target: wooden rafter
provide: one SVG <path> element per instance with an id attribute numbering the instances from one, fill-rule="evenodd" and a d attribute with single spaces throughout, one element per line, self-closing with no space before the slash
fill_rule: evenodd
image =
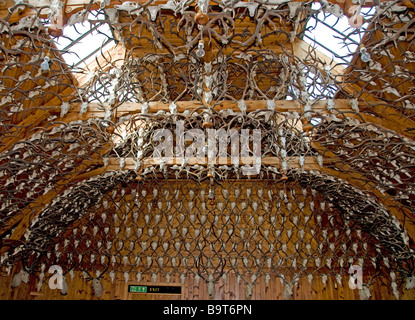
<path id="1" fill-rule="evenodd" d="M 72 103 L 67 116 L 61 120 L 67 122 L 78 120 L 85 120 L 91 118 L 103 118 L 106 110 L 110 107 L 94 103 L 88 104 L 88 111 L 80 117 L 79 113 L 81 103 Z M 275 110 L 281 112 L 301 112 L 302 106 L 300 102 L 295 100 L 274 100 L 275 106 Z M 143 104 L 139 103 L 123 103 L 116 108 L 118 118 L 129 114 L 136 114 L 141 113 Z M 178 114 L 187 110 L 191 111 L 204 106 L 200 101 L 178 101 L 176 104 Z M 230 109 L 236 112 L 240 112 L 237 101 L 219 101 L 213 103 L 213 108 L 217 111 Z M 267 110 L 267 101 L 263 100 L 245 100 L 247 112 L 262 110 Z M 162 102 L 148 102 L 148 113 L 154 113 L 161 111 L 170 112 L 170 104 Z M 354 113 L 350 106 L 350 102 L 346 99 L 339 99 L 334 101 L 335 108 L 341 112 Z M 312 110 L 318 112 L 328 112 L 326 99 L 313 102 Z M 59 110 L 59 106 L 51 106 L 50 110 Z"/>
<path id="2" fill-rule="evenodd" d="M 184 158 L 176 157 L 165 161 L 164 159 L 152 158 L 144 159 L 140 167 L 140 172 L 151 166 L 156 166 L 162 164 L 169 166 L 177 165 L 181 165 Z M 116 170 L 134 170 L 135 168 L 136 159 L 132 158 L 125 158 L 122 169 L 120 167 L 120 158 L 109 158 L 105 169 L 108 171 Z M 303 169 L 308 171 L 321 169 L 321 168 L 316 157 L 308 156 L 304 158 L 304 164 Z M 276 157 L 263 157 L 261 160 L 261 164 L 267 166 L 272 166 L 278 169 L 281 169 L 281 160 Z M 199 165 L 206 166 L 209 164 L 209 160 L 204 157 L 201 158 L 193 157 L 186 160 L 187 165 Z M 297 169 L 301 168 L 300 164 L 299 157 L 286 157 L 287 166 L 291 169 Z M 234 161 L 230 158 L 222 159 L 218 158 L 214 161 L 218 165 L 231 165 Z M 255 159 L 253 158 L 238 158 L 239 165 L 252 165 Z M 101 159 L 98 163 L 92 161 L 91 164 L 99 164 L 103 165 L 103 161 Z M 331 159 L 328 159 L 326 164 L 331 163 Z"/>
<path id="3" fill-rule="evenodd" d="M 58 109 L 55 105 L 61 100 L 55 96 L 42 106 L 42 108 L 37 110 L 33 113 L 26 117 L 19 123 L 13 126 L 10 132 L 8 132 L 0 138 L 0 153 L 5 152 L 11 148 L 14 144 L 25 138 L 30 131 L 46 122 L 49 117 L 54 114 L 58 114 L 60 107 Z M 73 88 L 66 88 L 63 92 L 63 94 L 69 94 L 73 93 Z"/>
<path id="4" fill-rule="evenodd" d="M 311 60 L 319 69 L 325 75 L 325 66 L 329 66 L 333 75 L 344 75 L 345 69 L 343 65 L 335 61 L 305 41 L 297 38 L 292 44 L 292 50 L 295 56 L 299 58 L 304 61 Z"/>
<path id="5" fill-rule="evenodd" d="M 361 54 L 355 54 L 350 63 L 344 71 L 344 76 L 349 78 L 348 82 L 355 80 L 352 84 L 348 84 L 342 87 L 344 91 L 353 96 L 360 96 L 360 100 L 367 102 L 361 106 L 359 103 L 360 115 L 366 122 L 372 122 L 381 127 L 392 130 L 405 137 L 415 139 L 415 122 L 412 117 L 404 114 L 398 109 L 392 107 L 391 105 L 396 100 L 397 96 L 382 90 L 382 87 L 385 83 L 376 79 L 369 81 L 364 81 L 358 78 L 360 72 L 355 70 L 361 68 L 365 68 L 365 64 L 361 59 Z M 407 94 L 411 91 L 411 83 L 407 81 L 397 85 L 401 81 L 400 77 L 394 77 L 395 68 L 392 62 L 385 56 L 381 56 L 380 58 L 376 58 L 376 62 L 380 64 L 382 68 L 382 74 L 391 79 L 394 78 L 391 82 L 397 81 L 396 88 L 403 96 Z M 370 24 L 367 28 L 368 32 L 363 36 L 360 46 L 365 46 L 382 41 L 384 35 L 379 31 L 373 32 L 374 25 Z M 390 49 L 395 61 L 404 61 L 405 58 L 400 50 L 413 52 L 413 48 L 409 42 L 399 44 L 399 48 L 395 46 Z M 370 84 L 367 82 L 374 82 L 376 85 L 376 90 L 363 90 L 363 88 Z M 400 4 L 414 9 L 414 4 L 408 0 Z M 405 66 L 409 72 L 415 71 L 412 63 L 406 63 Z M 342 98 L 340 91 L 335 98 Z"/>
<path id="6" fill-rule="evenodd" d="M 101 71 L 106 71 L 112 66 L 120 67 L 124 61 L 126 48 L 120 45 L 116 46 L 111 48 L 98 57 L 88 65 L 85 69 L 92 72 L 98 68 Z M 85 72 L 77 74 L 77 72 L 74 76 L 78 81 L 79 87 L 83 87 L 88 81 L 88 74 Z"/>
<path id="7" fill-rule="evenodd" d="M 35 113 L 27 117 L 23 120 L 16 126 L 15 126 L 5 135 L 0 139 L 0 153 L 5 151 L 12 147 L 16 143 L 23 139 L 29 130 L 34 127 L 38 125 L 45 120 L 50 116 L 50 112 L 43 110 L 37 110 Z"/>
<path id="8" fill-rule="evenodd" d="M 407 117 L 406 117 L 395 109 L 387 105 L 383 102 L 378 100 L 371 99 L 365 103 L 360 103 L 359 105 L 360 111 L 359 115 L 364 121 L 373 123 L 377 126 L 383 128 L 394 131 L 398 134 L 407 138 L 415 139 L 415 121 Z"/>

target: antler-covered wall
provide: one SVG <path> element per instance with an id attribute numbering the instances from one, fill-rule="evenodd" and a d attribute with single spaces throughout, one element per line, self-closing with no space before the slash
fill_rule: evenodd
<path id="1" fill-rule="evenodd" d="M 0 249 L 3 298 L 36 297 L 61 298 L 61 294 L 48 288 L 49 267 L 61 266 L 67 284 L 61 292 L 73 298 L 125 297 L 126 283 L 173 283 L 185 286 L 184 298 L 356 298 L 367 299 L 414 298 L 414 172 L 415 164 L 414 122 L 414 2 L 387 2 L 267 1 L 166 1 L 128 2 L 115 1 L 35 2 L 27 1 L 6 1 L 0 9 L 0 131 Z M 104 43 L 89 55 L 76 50 L 74 46 L 96 32 L 104 36 Z M 345 51 L 330 54 L 329 43 L 318 30 L 322 26 L 334 32 Z M 363 284 L 355 290 L 349 286 L 350 268 L 359 266 L 363 273 Z M 223 154 L 209 154 L 210 132 L 216 132 L 218 141 L 224 141 Z M 238 155 L 245 131 L 247 154 Z M 345 31 L 336 29 L 343 16 L 349 23 Z M 162 157 L 159 153 L 161 142 L 172 144 Z M 79 294 L 82 286 L 88 286 L 86 297 Z M 329 296 L 322 295 L 324 286 L 332 290 Z M 78 56 L 77 62 L 68 62 L 68 55 Z M 254 132 L 259 133 L 260 144 L 256 146 Z M 124 293 L 114 297 L 115 286 Z M 62 49 L 58 41 L 72 43 Z M 159 132 L 172 133 L 160 140 Z M 251 160 L 260 153 L 260 163 Z M 190 133 L 198 133 L 201 143 Z M 348 293 L 338 296 L 336 290 Z"/>

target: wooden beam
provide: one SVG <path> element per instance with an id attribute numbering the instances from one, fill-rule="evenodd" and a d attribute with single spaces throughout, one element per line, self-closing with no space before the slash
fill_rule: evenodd
<path id="1" fill-rule="evenodd" d="M 334 99 L 334 107 L 337 111 L 350 118 L 371 123 L 378 127 L 393 131 L 400 135 L 413 139 L 415 136 L 415 131 L 407 128 L 415 128 L 415 121 L 405 117 L 394 109 L 382 103 L 377 105 L 372 102 L 359 101 L 359 108 L 362 112 L 358 113 L 351 109 L 350 102 L 348 99 Z M 59 120 L 67 123 L 78 120 L 86 120 L 92 118 L 104 118 L 105 112 L 104 107 L 98 104 L 92 103 L 88 105 L 88 111 L 82 115 L 79 114 L 81 103 L 72 103 L 69 111 L 67 115 Z M 276 100 L 275 103 L 275 110 L 281 112 L 302 112 L 302 105 L 299 101 L 291 100 Z M 138 103 L 124 103 L 116 108 L 117 118 L 127 115 L 141 114 L 142 104 Z M 202 103 L 198 101 L 181 101 L 176 103 L 177 107 L 177 112 L 181 113 L 187 110 L 191 111 L 196 109 L 202 107 Z M 149 102 L 148 113 L 155 113 L 159 111 L 170 112 L 170 104 L 161 102 Z M 217 111 L 226 109 L 230 109 L 236 112 L 240 111 L 237 102 L 229 101 L 223 101 L 215 103 L 214 108 Z M 247 112 L 267 109 L 267 102 L 263 100 L 246 101 Z M 311 110 L 320 113 L 328 113 L 327 106 L 327 100 L 319 100 L 313 106 Z M 59 110 L 59 106 L 54 106 L 50 109 Z"/>
<path id="2" fill-rule="evenodd" d="M 123 159 L 124 164 L 121 170 L 120 165 L 120 158 L 109 158 L 107 166 L 104 168 L 108 171 L 131 170 L 135 170 L 136 159 L 129 157 Z M 167 166 L 180 165 L 182 164 L 183 158 L 179 157 L 175 157 L 165 161 L 159 158 L 151 158 L 143 159 L 139 171 L 141 171 L 149 167 L 163 164 Z M 321 169 L 316 157 L 308 156 L 304 158 L 304 170 L 317 170 Z M 261 165 L 272 166 L 278 169 L 281 169 L 281 160 L 276 157 L 263 157 L 261 160 Z M 187 165 L 197 165 L 206 166 L 209 164 L 209 160 L 205 157 L 192 157 L 187 160 Z M 296 169 L 301 168 L 300 163 L 300 157 L 287 157 L 286 160 L 288 169 Z M 252 157 L 243 157 L 238 158 L 240 166 L 253 164 L 256 159 Z M 216 165 L 232 165 L 234 161 L 230 158 L 218 158 L 214 161 Z M 104 163 L 101 159 L 99 162 L 91 161 L 90 164 L 99 165 L 103 165 Z M 331 163 L 331 159 L 327 159 L 327 163 Z"/>
<path id="3" fill-rule="evenodd" d="M 124 62 L 125 54 L 126 50 L 123 46 L 119 44 L 111 48 L 98 57 L 87 65 L 86 70 L 92 71 L 97 70 L 99 66 L 101 71 L 106 71 L 112 66 L 121 67 Z M 75 80 L 76 78 L 78 82 L 78 87 L 83 87 L 88 81 L 88 74 L 84 73 L 74 73 Z M 110 60 L 113 64 L 108 63 Z"/>
<path id="4" fill-rule="evenodd" d="M 43 110 L 38 110 L 27 117 L 18 124 L 12 128 L 8 133 L 4 133 L 0 141 L 1 146 L 0 147 L 0 153 L 5 151 L 12 147 L 16 143 L 23 139 L 27 133 L 29 129 L 33 128 L 38 125 L 45 120 L 50 116 L 50 112 Z"/>
<path id="5" fill-rule="evenodd" d="M 316 67 L 320 69 L 321 72 L 325 73 L 325 66 L 330 67 L 332 75 L 343 75 L 345 71 L 345 67 L 317 49 L 310 44 L 303 40 L 296 38 L 292 44 L 292 48 L 294 55 L 304 61 L 311 60 L 314 65 L 317 61 Z"/>
<path id="6" fill-rule="evenodd" d="M 338 81 L 342 82 L 345 76 L 349 71 L 349 67 L 345 68 L 343 64 L 339 63 L 305 41 L 300 39 L 296 39 L 292 45 L 292 49 L 295 56 L 302 60 L 306 65 L 308 60 L 313 65 L 317 67 L 322 74 L 327 74 L 325 67 L 329 67 L 331 73 L 334 78 L 339 78 Z M 353 96 L 357 93 L 361 91 L 361 87 L 360 87 L 355 84 L 351 84 L 347 83 L 339 86 L 339 89 L 344 91 Z"/>
<path id="7" fill-rule="evenodd" d="M 79 114 L 81 103 L 71 103 L 68 114 L 60 120 L 67 122 L 79 120 L 86 120 L 90 118 L 104 118 L 105 110 L 109 108 L 107 105 L 102 105 L 94 103 L 88 104 L 88 111 L 81 116 Z M 281 112 L 301 112 L 301 102 L 294 100 L 274 100 L 275 106 L 275 110 Z M 143 104 L 139 103 L 123 103 L 116 108 L 117 116 L 119 117 L 131 114 L 131 115 L 141 113 Z M 177 112 L 181 113 L 187 110 L 191 111 L 204 106 L 200 101 L 176 101 L 177 108 Z M 263 100 L 247 100 L 245 103 L 247 108 L 247 112 L 251 112 L 261 110 L 267 110 L 267 101 Z M 238 112 L 242 111 L 238 108 L 238 102 L 234 101 L 213 102 L 214 110 L 218 111 L 228 109 Z M 150 102 L 148 105 L 148 113 L 154 113 L 161 111 L 170 112 L 170 104 L 162 102 Z M 351 103 L 346 99 L 338 99 L 334 101 L 334 108 L 341 112 L 350 113 L 354 113 L 349 105 Z M 314 103 L 312 110 L 318 112 L 328 112 L 327 105 L 327 100 L 319 100 Z M 55 110 L 59 110 L 60 106 L 53 106 L 49 108 Z"/>
<path id="8" fill-rule="evenodd" d="M 373 124 L 378 127 L 393 131 L 403 136 L 414 139 L 415 135 L 415 131 L 407 128 L 415 128 L 415 121 L 405 117 L 394 109 L 382 103 L 377 105 L 372 102 L 359 101 L 359 108 L 362 112 L 358 113 L 351 109 L 350 102 L 348 99 L 334 99 L 334 107 L 339 112 L 350 118 L 354 118 L 360 121 L 365 121 Z M 67 123 L 78 120 L 86 120 L 92 118 L 104 118 L 105 112 L 104 107 L 97 104 L 92 103 L 88 105 L 88 112 L 82 115 L 79 114 L 80 107 L 81 103 L 73 103 L 67 115 L 63 118 L 59 120 Z M 276 100 L 275 103 L 275 110 L 281 112 L 302 112 L 302 105 L 299 101 L 293 100 Z M 142 104 L 138 103 L 124 103 L 116 108 L 117 117 L 141 113 Z M 177 107 L 177 112 L 181 113 L 187 110 L 191 111 L 196 109 L 202 107 L 202 103 L 198 101 L 181 101 L 176 103 Z M 217 111 L 226 109 L 230 109 L 236 112 L 240 111 L 237 102 L 229 101 L 223 101 L 215 103 L 213 108 Z M 170 104 L 161 102 L 149 102 L 148 113 L 155 113 L 159 111 L 170 112 Z M 267 102 L 263 100 L 257 100 L 255 101 L 245 101 L 247 108 L 247 112 L 267 109 Z M 320 113 L 327 113 L 327 100 L 319 100 L 313 106 L 311 110 Z M 59 107 L 55 106 L 51 109 L 59 110 Z M 386 117 L 381 115 L 388 115 Z"/>
<path id="9" fill-rule="evenodd" d="M 402 108 L 395 109 L 391 106 L 396 96 L 390 93 L 382 92 L 383 78 L 375 79 L 376 87 L 368 90 L 361 89 L 369 83 L 359 78 L 359 68 L 364 68 L 364 64 L 361 60 L 361 55 L 357 52 L 344 72 L 348 82 L 353 81 L 341 88 L 352 96 L 358 96 L 359 100 L 366 101 L 364 105 L 359 105 L 360 115 L 365 121 L 373 123 L 380 127 L 394 131 L 403 136 L 411 139 L 415 139 L 415 132 L 408 128 L 415 128 L 415 122 L 411 116 L 407 116 L 399 110 Z M 381 41 L 385 35 L 380 31 L 373 32 L 375 26 L 372 22 L 367 28 L 367 30 L 360 43 L 365 46 L 371 43 L 376 43 Z M 393 63 L 385 56 L 381 56 L 375 61 L 381 64 L 382 68 L 382 74 L 389 80 L 393 78 L 395 73 Z M 402 54 L 405 51 L 414 51 L 409 42 L 399 44 L 399 48 L 395 47 L 390 48 L 391 56 L 395 57 L 393 62 L 397 62 L 405 60 Z M 406 82 L 396 86 L 397 91 L 403 96 L 410 93 L 411 82 Z M 415 5 L 408 0 L 398 4 L 400 5 L 415 7 Z M 410 72 L 415 70 L 413 67 L 411 70 L 411 64 L 406 64 L 406 67 Z M 336 96 L 339 97 L 343 95 L 339 91 Z M 401 79 L 395 77 L 399 83 Z"/>
<path id="10" fill-rule="evenodd" d="M 32 129 L 36 127 L 41 125 L 51 115 L 60 113 L 60 107 L 56 106 L 56 103 L 61 100 L 57 97 L 54 97 L 43 105 L 40 110 L 39 108 L 33 113 L 23 119 L 22 121 L 15 125 L 13 123 L 13 127 L 10 132 L 4 133 L 2 137 L 0 137 L 0 153 L 4 152 L 12 147 L 16 143 L 25 138 L 28 132 Z M 63 93 L 68 94 L 73 92 L 73 88 L 68 88 L 63 91 Z M 53 108 L 49 106 L 54 105 Z"/>
<path id="11" fill-rule="evenodd" d="M 387 105 L 383 102 L 379 101 L 378 103 L 374 102 L 369 102 L 360 104 L 359 107 L 360 111 L 359 116 L 361 116 L 364 121 L 372 123 L 379 127 L 394 131 L 400 135 L 411 139 L 415 139 L 415 130 L 412 129 L 415 128 L 415 121 L 401 113 L 395 109 Z"/>

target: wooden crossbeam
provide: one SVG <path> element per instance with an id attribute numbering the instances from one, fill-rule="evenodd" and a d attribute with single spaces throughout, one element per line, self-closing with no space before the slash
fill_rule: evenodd
<path id="1" fill-rule="evenodd" d="M 415 131 L 408 130 L 408 128 L 415 128 L 415 121 L 405 117 L 394 109 L 380 102 L 377 105 L 372 102 L 359 101 L 359 108 L 362 112 L 358 113 L 351 109 L 350 102 L 348 99 L 334 99 L 334 108 L 348 117 L 371 123 L 378 127 L 393 131 L 403 136 L 410 138 L 415 138 Z M 103 106 L 92 103 L 88 105 L 88 112 L 82 115 L 79 114 L 80 107 L 80 103 L 73 103 L 67 115 L 59 121 L 68 122 L 79 120 L 86 120 L 92 118 L 104 118 L 105 110 Z M 301 113 L 303 106 L 299 101 L 291 100 L 279 100 L 275 102 L 275 110 L 281 112 L 296 112 Z M 127 115 L 140 114 L 143 105 L 139 103 L 125 103 L 116 108 L 117 118 Z M 177 107 L 177 112 L 181 113 L 187 110 L 191 111 L 196 109 L 202 107 L 202 103 L 198 101 L 180 101 L 176 103 Z M 170 112 L 170 104 L 162 102 L 149 102 L 148 113 L 155 113 L 159 111 Z M 219 111 L 225 109 L 230 109 L 236 112 L 240 111 L 237 102 L 229 101 L 223 101 L 214 104 L 214 110 Z M 247 108 L 247 112 L 267 109 L 267 102 L 263 100 L 245 101 Z M 327 104 L 327 100 L 321 100 L 313 105 L 312 110 L 319 113 L 328 113 Z M 50 108 L 58 111 L 59 107 L 55 106 Z"/>
<path id="2" fill-rule="evenodd" d="M 405 117 L 401 114 L 391 107 L 386 105 L 382 102 L 375 103 L 371 101 L 359 101 L 359 105 L 360 113 L 357 113 L 351 108 L 349 99 L 334 99 L 334 108 L 348 117 L 371 123 L 378 127 L 393 131 L 403 136 L 410 138 L 415 138 L 415 131 L 408 130 L 408 128 L 415 128 L 415 121 Z M 92 118 L 104 118 L 105 112 L 108 107 L 93 103 L 88 104 L 88 111 L 82 115 L 79 114 L 81 103 L 72 103 L 69 111 L 67 115 L 58 121 L 68 122 L 79 120 L 86 120 Z M 295 112 L 302 113 L 303 106 L 299 101 L 293 100 L 275 100 L 275 110 L 281 112 Z M 116 108 L 116 114 L 118 118 L 127 115 L 132 115 L 141 113 L 143 104 L 139 103 L 124 103 Z M 180 101 L 176 103 L 177 107 L 177 112 L 181 113 L 187 110 L 194 110 L 203 106 L 200 101 Z M 267 109 L 267 101 L 263 100 L 246 100 L 247 112 Z M 240 112 L 237 102 L 230 101 L 214 102 L 214 110 L 218 111 L 226 109 L 230 109 L 236 112 Z M 148 105 L 148 113 L 155 113 L 159 111 L 170 112 L 170 104 L 162 102 L 150 102 Z M 315 103 L 312 100 L 312 111 L 320 113 L 328 113 L 327 104 L 327 100 L 320 100 Z M 59 112 L 59 106 L 48 107 L 55 112 Z"/>
<path id="3" fill-rule="evenodd" d="M 140 172 L 148 167 L 155 166 L 162 164 L 168 166 L 181 165 L 184 159 L 180 157 L 173 157 L 173 158 L 165 160 L 158 158 L 151 158 L 143 159 L 139 170 Z M 109 158 L 107 166 L 105 167 L 107 171 L 115 170 L 113 171 L 124 170 L 135 170 L 136 160 L 137 159 L 129 157 L 123 159 L 124 163 L 123 167 L 120 169 L 120 158 Z M 318 170 L 321 168 L 316 157 L 310 156 L 306 156 L 304 159 L 304 170 Z M 282 163 L 280 159 L 276 157 L 263 157 L 261 160 L 261 164 L 267 166 L 272 166 L 280 170 Z M 193 157 L 186 159 L 186 165 L 190 166 L 195 165 L 207 166 L 210 162 L 208 158 L 204 157 Z M 286 159 L 287 165 L 289 169 L 296 169 L 301 168 L 300 163 L 300 157 L 287 157 Z M 255 157 L 240 157 L 238 160 L 240 166 L 247 165 L 251 165 L 255 163 Z M 215 165 L 231 165 L 235 162 L 230 158 L 215 158 Z M 104 163 L 101 159 L 98 163 L 91 161 L 90 164 L 98 164 L 103 165 Z"/>
<path id="4" fill-rule="evenodd" d="M 66 116 L 59 121 L 67 122 L 81 120 L 86 120 L 90 118 L 103 118 L 106 110 L 110 107 L 94 103 L 88 104 L 88 111 L 82 115 L 79 115 L 81 103 L 71 103 L 70 110 Z M 275 106 L 275 110 L 281 112 L 296 112 L 300 113 L 302 109 L 302 105 L 299 101 L 293 100 L 274 100 Z M 141 113 L 143 104 L 139 103 L 123 103 L 116 108 L 117 117 Z M 203 106 L 200 101 L 177 101 L 177 113 L 181 113 L 187 110 L 194 110 Z M 230 109 L 236 112 L 241 112 L 238 106 L 238 102 L 234 101 L 222 101 L 218 102 L 213 102 L 213 106 L 214 110 L 218 111 L 226 109 Z M 260 110 L 267 110 L 267 101 L 263 100 L 247 100 L 245 102 L 248 112 Z M 148 113 L 154 113 L 161 111 L 170 112 L 170 104 L 162 102 L 150 102 L 148 105 Z M 348 99 L 338 99 L 334 101 L 335 108 L 341 112 L 353 113 Z M 314 103 L 312 110 L 319 112 L 327 112 L 327 100 L 319 100 Z M 50 110 L 59 110 L 60 106 L 51 106 Z"/>
<path id="5" fill-rule="evenodd" d="M 343 75 L 345 71 L 345 67 L 317 49 L 310 44 L 303 40 L 296 38 L 292 45 L 292 49 L 295 56 L 303 60 L 311 60 L 321 72 L 325 73 L 324 67 L 326 66 L 330 67 L 331 71 L 333 75 Z"/>

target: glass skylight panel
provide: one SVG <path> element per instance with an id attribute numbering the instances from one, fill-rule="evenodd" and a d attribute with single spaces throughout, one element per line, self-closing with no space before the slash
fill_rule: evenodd
<path id="1" fill-rule="evenodd" d="M 348 17 L 344 15 L 340 18 L 327 12 L 321 12 L 315 16 L 311 17 L 307 25 L 307 30 L 304 35 L 304 41 L 310 44 L 319 51 L 335 61 L 335 62 L 346 65 L 350 62 L 354 54 L 358 48 L 368 23 L 364 23 L 360 29 L 352 28 L 349 23 Z M 371 8 L 364 8 L 360 11 L 364 15 L 369 14 Z M 312 8 L 317 10 L 322 6 L 318 3 L 313 3 Z M 345 36 L 348 36 L 346 41 L 343 40 Z"/>
<path id="2" fill-rule="evenodd" d="M 64 29 L 64 35 L 56 39 L 56 44 L 59 50 L 62 50 L 63 54 L 62 55 L 65 60 L 70 66 L 83 68 L 93 61 L 97 57 L 101 55 L 101 51 L 104 52 L 110 49 L 115 43 L 113 39 L 113 35 L 109 25 L 99 21 L 105 19 L 104 15 L 101 13 L 96 14 L 90 13 L 86 21 L 77 23 L 71 26 L 66 26 Z M 90 24 L 92 20 L 96 20 L 95 24 Z"/>

